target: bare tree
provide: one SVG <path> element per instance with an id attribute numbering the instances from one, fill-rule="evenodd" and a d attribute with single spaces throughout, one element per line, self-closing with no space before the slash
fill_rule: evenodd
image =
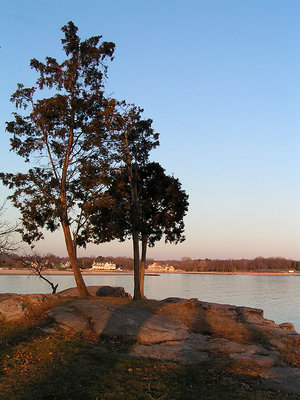
<path id="1" fill-rule="evenodd" d="M 13 224 L 4 219 L 4 215 L 6 210 L 5 205 L 5 201 L 0 207 L 0 254 L 11 252 L 17 250 L 19 246 L 19 242 L 16 242 L 16 241 L 13 235 L 17 230 L 18 226 L 18 222 Z"/>
<path id="2" fill-rule="evenodd" d="M 31 271 L 33 276 L 34 275 L 39 276 L 39 278 L 44 280 L 45 281 L 51 286 L 52 290 L 52 294 L 55 294 L 57 290 L 58 285 L 53 283 L 42 274 L 43 270 L 49 267 L 51 264 L 47 258 L 36 254 L 32 255 L 34 256 L 30 256 L 20 257 L 20 260 L 24 268 L 32 270 Z"/>

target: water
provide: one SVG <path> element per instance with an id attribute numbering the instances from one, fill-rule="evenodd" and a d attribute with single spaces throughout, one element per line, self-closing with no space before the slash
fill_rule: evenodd
<path id="1" fill-rule="evenodd" d="M 158 276 L 145 276 L 145 293 L 148 298 L 161 299 L 168 297 L 197 298 L 202 301 L 214 302 L 218 303 L 240 305 L 263 309 L 265 318 L 272 319 L 277 323 L 292 322 L 300 333 L 300 276 L 268 276 L 246 275 L 217 275 L 183 274 L 162 274 Z M 0 293 L 51 293 L 51 288 L 47 283 L 35 276 L 13 275 L 0 275 Z M 87 275 L 83 277 L 87 285 L 100 285 L 123 286 L 128 293 L 133 293 L 133 275 Z M 54 283 L 59 283 L 58 291 L 75 286 L 73 276 L 54 275 L 46 277 Z"/>

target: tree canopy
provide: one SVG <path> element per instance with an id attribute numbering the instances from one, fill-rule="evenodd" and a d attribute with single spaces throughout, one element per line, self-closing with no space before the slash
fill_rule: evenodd
<path id="1" fill-rule="evenodd" d="M 23 241 L 31 243 L 43 237 L 43 227 L 54 232 L 60 225 L 63 229 L 66 246 L 78 288 L 81 294 L 88 294 L 77 263 L 77 244 L 85 245 L 89 239 L 87 231 L 89 215 L 87 211 L 91 203 L 98 204 L 105 200 L 102 195 L 109 169 L 110 150 L 105 123 L 104 112 L 107 102 L 104 96 L 104 81 L 107 71 L 106 60 L 113 60 L 114 44 L 110 42 L 100 42 L 102 36 L 94 36 L 82 42 L 77 35 L 77 27 L 70 22 L 62 28 L 64 35 L 62 43 L 66 58 L 63 62 L 58 62 L 55 58 L 47 57 L 44 64 L 33 58 L 29 64 L 38 74 L 35 86 L 26 89 L 21 83 L 11 99 L 18 109 L 22 109 L 23 113 L 14 113 L 14 120 L 7 123 L 7 130 L 11 135 L 11 149 L 27 161 L 36 161 L 36 166 L 29 168 L 27 173 L 1 173 L 2 182 L 16 191 L 9 197 L 21 213 Z M 51 96 L 41 98 L 42 92 Z"/>
<path id="2" fill-rule="evenodd" d="M 134 299 L 138 300 L 144 297 L 143 290 L 143 283 L 144 275 L 141 271 L 139 237 L 139 206 L 138 184 L 139 178 L 138 173 L 138 169 L 148 164 L 150 151 L 159 145 L 159 134 L 153 131 L 151 119 L 142 119 L 141 115 L 143 110 L 135 106 L 128 105 L 124 102 L 118 102 L 111 100 L 108 106 L 106 116 L 107 125 L 111 132 L 113 141 L 116 147 L 118 156 L 117 157 L 120 163 L 120 170 L 123 171 L 128 183 L 129 194 L 128 213 L 128 221 L 130 225 L 130 234 L 132 238 L 134 259 Z M 117 227 L 121 232 L 123 226 Z M 117 222 L 121 224 L 121 219 Z"/>
<path id="3" fill-rule="evenodd" d="M 29 63 L 38 76 L 34 86 L 26 88 L 23 84 L 19 84 L 11 99 L 19 112 L 14 112 L 14 119 L 7 123 L 6 129 L 11 135 L 11 149 L 31 165 L 26 173 L 0 173 L 1 181 L 14 191 L 10 198 L 21 215 L 21 231 L 23 240 L 31 244 L 43 237 L 44 228 L 53 232 L 61 227 L 63 231 L 66 247 L 80 295 L 89 295 L 77 262 L 77 246 L 85 246 L 90 242 L 98 243 L 116 238 L 123 240 L 127 237 L 132 237 L 134 258 L 134 299 L 143 298 L 144 271 L 147 245 L 152 246 L 164 236 L 166 241 L 178 243 L 184 239 L 183 233 L 184 229 L 183 219 L 188 207 L 188 197 L 182 189 L 179 181 L 173 177 L 167 176 L 160 165 L 148 162 L 150 151 L 159 145 L 159 135 L 152 127 L 152 120 L 143 118 L 141 108 L 105 96 L 104 85 L 107 74 L 107 62 L 113 60 L 115 44 L 111 42 L 101 42 L 102 36 L 94 36 L 82 42 L 77 35 L 77 27 L 71 21 L 62 28 L 63 35 L 62 44 L 66 58 L 62 63 L 51 57 L 47 57 L 44 63 L 34 59 Z M 114 218 L 108 218 L 110 210 L 114 211 Z M 142 245 L 142 254 L 140 258 L 140 241 Z"/>
<path id="4" fill-rule="evenodd" d="M 185 240 L 184 231 L 184 223 L 183 219 L 187 212 L 188 208 L 188 196 L 182 188 L 179 180 L 171 176 L 166 175 L 164 169 L 157 163 L 150 162 L 142 166 L 138 167 L 134 164 L 135 170 L 136 188 L 137 202 L 135 210 L 135 218 L 133 221 L 132 212 L 132 201 L 130 183 L 126 167 L 116 175 L 109 185 L 108 192 L 109 196 L 112 201 L 109 207 L 103 207 L 96 212 L 91 218 L 91 224 L 95 232 L 95 238 L 105 241 L 110 235 L 122 241 L 128 238 L 134 239 L 133 233 L 136 231 L 136 239 L 141 250 L 141 255 L 134 254 L 138 259 L 138 265 L 139 283 L 134 296 L 144 298 L 144 278 L 147 247 L 153 247 L 157 241 L 161 240 L 163 236 L 167 242 L 176 244 Z"/>

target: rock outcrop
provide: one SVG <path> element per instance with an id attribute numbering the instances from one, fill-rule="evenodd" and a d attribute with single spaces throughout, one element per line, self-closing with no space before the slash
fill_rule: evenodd
<path id="1" fill-rule="evenodd" d="M 126 292 L 125 291 L 123 287 L 116 287 L 106 286 L 102 286 L 98 288 L 96 292 L 96 296 L 103 297 L 116 297 L 127 298 L 132 299 L 132 296 Z"/>
<path id="2" fill-rule="evenodd" d="M 188 328 L 181 322 L 163 316 L 155 315 L 149 312 L 129 306 L 119 306 L 105 302 L 85 300 L 75 300 L 65 305 L 60 305 L 49 312 L 49 316 L 52 317 L 57 325 L 64 329 L 74 331 L 84 331 L 87 329 L 91 330 L 98 335 L 109 337 L 117 337 L 128 342 L 148 345 L 175 340 L 182 340 L 187 339 L 190 335 Z"/>
<path id="3" fill-rule="evenodd" d="M 113 304 L 112 300 L 94 297 L 88 298 L 68 297 L 67 301 L 53 307 L 48 313 L 53 322 L 49 327 L 45 328 L 47 332 L 55 332 L 62 329 L 77 332 L 91 331 L 102 337 L 117 337 L 129 344 L 130 349 L 129 353 L 133 356 L 168 360 L 185 363 L 197 363 L 207 360 L 229 360 L 245 366 L 262 379 L 265 387 L 282 390 L 300 395 L 300 336 L 294 329 L 293 325 L 289 323 L 277 325 L 272 321 L 264 319 L 262 310 L 252 308 L 203 302 L 196 299 L 169 298 L 162 301 L 149 301 L 136 304 L 125 299 L 118 300 L 119 304 Z M 10 319 L 21 317 L 26 307 L 43 304 L 54 295 L 0 295 L 0 316 Z M 61 293 L 55 298 L 63 298 L 65 293 Z"/>
<path id="4" fill-rule="evenodd" d="M 48 312 L 55 322 L 55 326 L 72 331 L 82 331 L 89 329 L 102 336 L 115 337 L 131 343 L 130 354 L 134 356 L 168 360 L 185 363 L 197 363 L 207 360 L 219 360 L 224 359 L 231 360 L 244 365 L 259 375 L 267 388 L 280 389 L 300 395 L 300 335 L 294 330 L 293 325 L 288 323 L 277 325 L 272 321 L 263 318 L 263 311 L 258 309 L 202 302 L 195 299 L 188 300 L 175 298 L 170 298 L 151 304 L 151 312 L 134 307 L 131 303 L 121 306 L 108 303 L 77 299 L 65 305 L 61 305 Z"/>
<path id="5" fill-rule="evenodd" d="M 126 292 L 125 291 L 123 287 L 101 286 L 88 286 L 88 290 L 90 295 L 92 296 L 107 297 L 118 297 L 132 299 L 132 296 Z M 62 291 L 58 293 L 59 295 L 66 296 L 79 296 L 79 292 L 76 286 L 72 288 L 69 288 Z"/>
<path id="6" fill-rule="evenodd" d="M 4 318 L 5 320 L 12 321 L 20 319 L 24 317 L 27 313 L 34 312 L 35 309 L 40 307 L 50 301 L 56 300 L 60 297 L 56 295 L 38 294 L 29 294 L 25 295 L 11 294 L 0 294 L 0 318 Z"/>

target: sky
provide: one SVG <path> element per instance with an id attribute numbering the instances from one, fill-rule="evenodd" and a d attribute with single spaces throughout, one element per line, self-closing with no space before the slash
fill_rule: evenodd
<path id="1" fill-rule="evenodd" d="M 29 66 L 30 58 L 36 58 L 42 62 L 48 55 L 62 60 L 61 40 L 61 27 L 71 20 L 78 26 L 78 34 L 82 39 L 101 34 L 104 41 L 112 41 L 116 44 L 115 59 L 109 66 L 106 93 L 144 108 L 144 116 L 153 119 L 153 128 L 160 133 L 160 147 L 152 152 L 151 159 L 160 163 L 170 173 L 180 180 L 189 197 L 189 211 L 185 219 L 186 241 L 178 245 L 166 245 L 163 241 L 148 251 L 148 256 L 156 259 L 205 258 L 225 258 L 284 257 L 300 260 L 300 121 L 299 117 L 300 101 L 300 2 L 296 0 L 177 0 L 115 0 L 110 2 L 99 0 L 60 0 L 44 1 L 2 0 L 0 8 L 0 69 L 1 73 L 0 120 L 0 171 L 17 172 L 25 169 L 24 162 L 9 150 L 9 137 L 5 130 L 5 121 L 11 121 L 14 108 L 9 100 L 19 81 L 29 87 L 35 83 L 36 76 Z M 122 243 L 114 242 L 79 250 L 79 255 L 132 256 L 132 242 Z M 46 234 L 46 239 L 35 247 L 42 254 L 66 255 L 63 238 L 60 233 Z M 7 204 L 6 219 L 15 220 L 17 212 Z M 10 193 L 7 188 L 0 186 L 0 202 Z"/>

